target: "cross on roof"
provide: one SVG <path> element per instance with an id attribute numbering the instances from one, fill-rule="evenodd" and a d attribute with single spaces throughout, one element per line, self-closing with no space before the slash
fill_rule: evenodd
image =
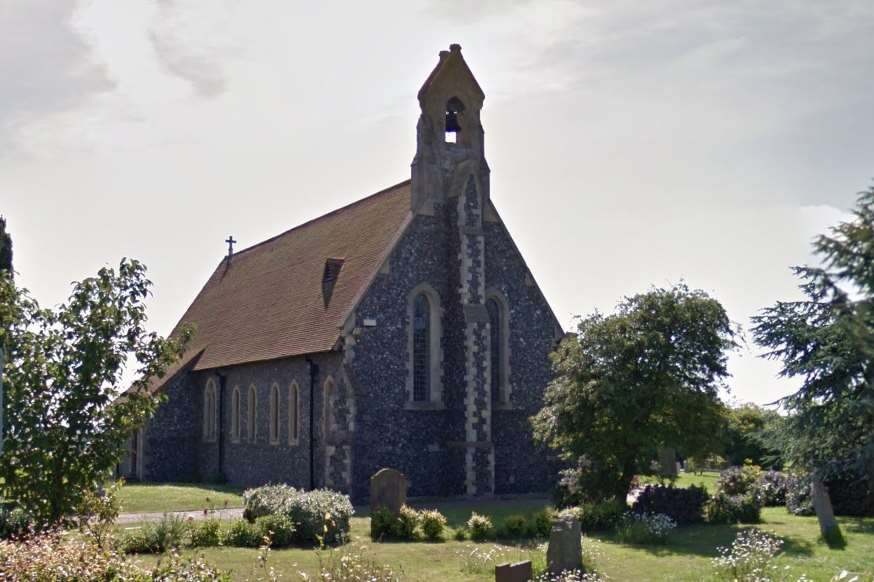
<path id="1" fill-rule="evenodd" d="M 228 255 L 229 257 L 233 255 L 233 245 L 237 242 L 233 237 L 231 234 L 224 242 L 228 243 Z"/>

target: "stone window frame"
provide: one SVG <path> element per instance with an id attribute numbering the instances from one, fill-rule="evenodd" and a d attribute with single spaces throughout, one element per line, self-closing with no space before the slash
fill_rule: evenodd
<path id="1" fill-rule="evenodd" d="M 237 443 L 241 441 L 242 413 L 242 400 L 240 386 L 234 386 L 232 393 L 231 404 L 231 441 Z"/>
<path id="2" fill-rule="evenodd" d="M 217 439 L 218 411 L 217 400 L 217 388 L 214 378 L 209 378 L 206 383 L 204 388 L 203 411 L 203 440 L 206 442 L 215 442 Z"/>
<path id="3" fill-rule="evenodd" d="M 443 394 L 442 371 L 443 354 L 442 347 L 442 328 L 443 310 L 442 303 L 439 293 L 428 283 L 423 282 L 412 289 L 407 296 L 407 371 L 405 408 L 411 410 L 431 410 L 443 408 Z M 415 300 L 421 294 L 425 294 L 430 306 L 429 370 L 430 390 L 429 399 L 424 401 L 415 401 L 414 396 L 414 334 Z"/>
<path id="4" fill-rule="evenodd" d="M 280 441 L 280 389 L 278 383 L 275 382 L 271 385 L 269 397 L 269 430 L 268 434 L 270 444 L 274 445 L 278 445 Z"/>
<path id="5" fill-rule="evenodd" d="M 493 288 L 486 289 L 485 300 L 494 299 L 500 309 L 501 333 L 501 359 L 502 383 L 499 387 L 499 396 L 497 404 L 498 408 L 506 408 L 511 407 L 511 398 L 512 388 L 511 376 L 510 329 L 509 318 L 510 320 L 509 304 L 505 296 L 500 290 Z"/>
<path id="6" fill-rule="evenodd" d="M 288 429 L 288 445 L 293 446 L 298 445 L 300 440 L 300 389 L 296 380 L 293 380 L 289 387 Z"/>
<path id="7" fill-rule="evenodd" d="M 254 444 L 257 440 L 257 403 L 258 399 L 257 388 L 255 384 L 251 384 L 249 387 L 247 397 L 247 441 Z"/>
<path id="8" fill-rule="evenodd" d="M 336 398 L 336 382 L 331 374 L 328 374 L 325 379 L 322 385 L 323 400 L 322 413 L 322 425 L 323 433 L 326 438 L 336 430 L 336 419 L 334 411 L 331 405 L 331 400 Z"/>

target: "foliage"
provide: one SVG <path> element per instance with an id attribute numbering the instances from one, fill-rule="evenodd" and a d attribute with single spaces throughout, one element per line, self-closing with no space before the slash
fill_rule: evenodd
<path id="1" fill-rule="evenodd" d="M 262 516 L 256 519 L 255 524 L 258 530 L 260 539 L 270 539 L 270 546 L 275 548 L 290 546 L 295 540 L 295 525 L 291 518 L 283 514 L 270 515 Z"/>
<path id="2" fill-rule="evenodd" d="M 763 506 L 780 506 L 785 504 L 787 488 L 787 475 L 781 472 L 772 470 L 763 472 L 760 476 L 756 485 L 759 492 Z"/>
<path id="3" fill-rule="evenodd" d="M 2 372 L 6 399 L 5 453 L 0 457 L 3 497 L 25 508 L 40 525 L 57 522 L 73 513 L 87 491 L 92 491 L 121 460 L 125 439 L 155 411 L 160 399 L 146 390 L 149 379 L 161 376 L 179 356 L 191 332 L 185 328 L 171 341 L 146 331 L 145 303 L 151 284 L 145 276 L 145 267 L 137 261 L 124 259 L 117 269 L 103 268 L 93 277 L 74 284 L 69 300 L 53 310 L 43 309 L 5 274 L 0 273 L 0 341 L 5 347 L 6 362 Z M 120 398 L 122 378 L 129 358 L 136 363 L 139 380 Z"/>
<path id="4" fill-rule="evenodd" d="M 505 518 L 498 530 L 498 537 L 510 539 L 521 539 L 527 536 L 530 531 L 525 517 L 521 515 L 510 515 Z"/>
<path id="5" fill-rule="evenodd" d="M 403 540 L 408 541 L 416 539 L 416 529 L 419 519 L 418 513 L 413 509 L 404 505 L 397 516 L 385 507 L 379 507 L 371 513 L 371 538 L 376 541 L 389 540 Z"/>
<path id="6" fill-rule="evenodd" d="M 466 523 L 466 527 L 469 533 L 471 540 L 479 542 L 492 538 L 494 534 L 494 530 L 492 522 L 489 517 L 473 512 Z"/>
<path id="7" fill-rule="evenodd" d="M 861 468 L 874 459 L 874 314 L 874 187 L 860 193 L 851 219 L 830 229 L 829 233 L 815 238 L 813 250 L 821 266 L 793 268 L 805 298 L 799 301 L 778 302 L 754 317 L 754 337 L 759 344 L 768 350 L 765 356 L 782 362 L 781 375 L 788 378 L 801 378 L 803 384 L 797 392 L 782 399 L 781 404 L 790 413 L 785 422 L 784 454 L 796 467 L 828 472 L 832 460 L 851 460 Z"/>
<path id="8" fill-rule="evenodd" d="M 721 472 L 716 484 L 717 491 L 729 495 L 745 495 L 758 493 L 758 483 L 762 472 L 760 467 L 754 465 L 744 464 L 746 465 L 729 467 Z"/>
<path id="9" fill-rule="evenodd" d="M 120 507 L 118 499 L 118 491 L 124 485 L 122 480 L 115 482 L 107 489 L 102 492 L 88 489 L 84 492 L 76 512 L 76 518 L 79 531 L 90 538 L 100 547 L 106 547 L 114 534 L 114 523 L 118 516 Z"/>
<path id="10" fill-rule="evenodd" d="M 638 496 L 633 507 L 635 513 L 655 513 L 667 515 L 679 525 L 685 525 L 703 522 L 704 514 L 704 507 L 709 498 L 706 488 L 693 485 L 687 488 L 661 487 L 648 486 L 643 489 Z"/>
<path id="11" fill-rule="evenodd" d="M 658 289 L 623 299 L 613 315 L 597 313 L 580 320 L 576 336 L 564 339 L 552 356 L 556 376 L 546 390 L 543 409 L 532 419 L 536 437 L 557 450 L 578 469 L 578 488 L 581 499 L 595 501 L 607 498 L 624 499 L 635 474 L 647 472 L 658 448 L 674 448 L 692 456 L 710 452 L 718 446 L 718 436 L 725 420 L 718 394 L 727 375 L 727 352 L 736 347 L 735 332 L 721 304 L 702 291 L 692 291 L 682 283 L 669 289 Z"/>
<path id="12" fill-rule="evenodd" d="M 19 507 L 11 507 L 5 504 L 0 506 L 0 539 L 4 539 L 10 537 L 19 537 L 28 533 L 33 529 L 33 521 L 29 514 L 23 509 Z"/>
<path id="13" fill-rule="evenodd" d="M 224 530 L 221 543 L 228 546 L 257 548 L 264 542 L 261 530 L 256 524 L 242 518 L 231 521 L 226 530 Z"/>
<path id="14" fill-rule="evenodd" d="M 191 524 L 189 532 L 190 540 L 189 546 L 193 547 L 210 547 L 219 545 L 222 540 L 222 525 L 220 520 L 211 518 L 202 520 Z"/>
<path id="15" fill-rule="evenodd" d="M 529 520 L 530 537 L 549 538 L 551 531 L 554 517 L 551 511 L 547 509 L 543 509 L 534 514 Z"/>
<path id="16" fill-rule="evenodd" d="M 793 515 L 806 516 L 814 515 L 814 511 L 811 494 L 811 480 L 809 475 L 795 473 L 788 476 L 786 482 L 786 489 L 785 500 L 787 511 Z"/>
<path id="17" fill-rule="evenodd" d="M 709 454 L 690 457 L 686 458 L 685 469 L 687 472 L 700 475 L 707 471 L 720 471 L 727 467 L 727 461 L 721 455 L 715 454 Z"/>
<path id="18" fill-rule="evenodd" d="M 782 546 L 782 540 L 772 534 L 767 533 L 755 528 L 740 530 L 730 547 L 718 547 L 719 557 L 713 559 L 714 570 L 724 579 L 742 582 L 758 582 L 770 580 L 770 574 L 774 567 L 771 563 L 772 559 L 778 554 Z"/>
<path id="19" fill-rule="evenodd" d="M 183 558 L 175 551 L 170 551 L 169 559 L 160 563 L 152 570 L 151 575 L 148 579 L 154 582 L 231 582 L 232 577 L 229 573 L 216 568 L 209 564 L 203 557 L 197 556 Z"/>
<path id="20" fill-rule="evenodd" d="M 355 551 L 336 552 L 332 550 L 328 554 L 327 559 L 323 559 L 322 554 L 319 555 L 320 566 L 318 577 L 314 580 L 305 574 L 301 573 L 302 579 L 306 581 L 317 580 L 321 582 L 398 582 L 403 578 L 386 565 L 381 565 L 365 557 L 363 549 Z"/>
<path id="21" fill-rule="evenodd" d="M 11 272 L 13 268 L 13 250 L 11 237 L 6 229 L 6 221 L 4 217 L 0 216 L 0 271 L 4 271 Z"/>
<path id="22" fill-rule="evenodd" d="M 843 470 L 833 470 L 830 476 L 825 482 L 833 508 L 835 514 L 845 516 L 874 516 L 874 481 L 870 481 L 865 473 L 860 471 L 851 464 L 843 466 Z"/>
<path id="23" fill-rule="evenodd" d="M 582 531 L 587 532 L 600 531 L 604 531 L 614 527 L 628 509 L 626 502 L 623 500 L 614 499 L 595 503 L 591 502 L 585 502 L 576 507 L 564 509 L 580 522 Z"/>
<path id="24" fill-rule="evenodd" d="M 296 524 L 295 542 L 314 542 L 335 543 L 348 537 L 349 521 L 354 512 L 349 496 L 327 489 L 320 489 L 309 491 L 300 490 L 284 485 L 269 485 L 244 491 L 244 517 L 250 521 L 265 515 L 287 515 Z"/>
<path id="25" fill-rule="evenodd" d="M 658 544 L 666 543 L 668 535 L 677 527 L 677 523 L 667 515 L 659 513 L 640 513 L 628 511 L 624 513 L 616 528 L 617 539 L 622 542 L 641 545 Z"/>
<path id="26" fill-rule="evenodd" d="M 188 539 L 189 525 L 182 517 L 170 514 L 165 514 L 160 521 L 147 523 L 138 529 L 129 532 L 122 538 L 121 547 L 125 553 L 162 553 L 168 550 L 184 547 Z"/>
<path id="27" fill-rule="evenodd" d="M 757 496 L 753 494 L 746 494 L 730 495 L 723 492 L 718 492 L 705 504 L 705 516 L 708 523 L 714 524 L 757 523 L 761 522 L 761 505 Z"/>
<path id="28" fill-rule="evenodd" d="M 727 409 L 727 423 L 725 435 L 725 455 L 730 465 L 742 465 L 749 460 L 755 465 L 782 466 L 781 451 L 770 440 L 766 438 L 765 433 L 771 423 L 779 422 L 780 416 L 776 411 L 767 409 L 752 403 L 746 403 L 739 406 Z"/>
<path id="29" fill-rule="evenodd" d="M 447 520 L 445 516 L 434 508 L 433 510 L 423 510 L 419 511 L 419 518 L 422 531 L 426 539 L 430 541 L 437 541 L 441 539 L 443 531 L 447 524 Z"/>

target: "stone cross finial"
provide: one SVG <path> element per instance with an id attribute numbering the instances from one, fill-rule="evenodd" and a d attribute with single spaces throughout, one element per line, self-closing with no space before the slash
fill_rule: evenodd
<path id="1" fill-rule="evenodd" d="M 231 257 L 233 254 L 233 245 L 237 242 L 233 237 L 231 234 L 225 241 L 228 245 L 228 257 Z"/>

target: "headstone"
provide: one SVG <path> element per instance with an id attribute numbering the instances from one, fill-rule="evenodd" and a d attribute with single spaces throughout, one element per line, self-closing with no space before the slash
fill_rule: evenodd
<path id="1" fill-rule="evenodd" d="M 557 574 L 565 571 L 582 570 L 581 529 L 579 521 L 572 516 L 564 514 L 558 517 L 554 523 L 551 532 L 547 552 L 547 565 L 550 573 Z"/>
<path id="2" fill-rule="evenodd" d="M 495 566 L 495 582 L 529 582 L 533 577 L 532 561 L 525 561 L 514 564 L 507 563 Z"/>
<path id="3" fill-rule="evenodd" d="M 394 514 L 399 514 L 401 507 L 405 504 L 408 484 L 407 479 L 403 474 L 396 470 L 388 468 L 383 468 L 371 477 L 370 482 L 370 507 L 372 512 L 380 507 L 384 507 Z"/>
<path id="4" fill-rule="evenodd" d="M 818 475 L 814 475 L 811 485 L 811 495 L 812 501 L 819 523 L 822 536 L 827 539 L 831 531 L 838 526 L 833 510 L 828 491 L 822 480 Z"/>
<path id="5" fill-rule="evenodd" d="M 676 478 L 678 475 L 676 452 L 673 448 L 663 448 L 658 450 L 660 472 L 662 476 Z"/>

